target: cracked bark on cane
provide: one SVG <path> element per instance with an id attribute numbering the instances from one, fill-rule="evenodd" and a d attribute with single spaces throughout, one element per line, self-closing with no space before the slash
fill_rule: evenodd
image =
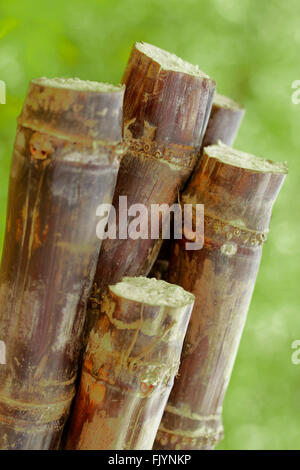
<path id="1" fill-rule="evenodd" d="M 195 297 L 178 286 L 173 286 L 165 282 L 143 277 L 133 278 L 124 277 L 122 281 L 109 289 L 103 300 L 99 319 L 91 334 L 84 361 L 80 386 L 71 420 L 66 449 L 93 450 L 136 450 L 151 449 L 178 367 L 183 341 Z"/>
<path id="2" fill-rule="evenodd" d="M 238 103 L 230 98 L 216 93 L 214 97 L 213 103 L 206 131 L 203 140 L 202 147 L 216 144 L 220 140 L 225 144 L 232 146 L 236 137 L 242 120 L 246 110 Z M 159 255 L 151 271 L 150 276 L 159 279 L 167 279 L 172 244 L 170 240 L 165 240 L 162 245 Z M 198 166 L 200 163 L 199 159 Z"/>
<path id="3" fill-rule="evenodd" d="M 77 79 L 38 79 L 32 81 L 18 124 L 11 170 L 5 241 L 0 274 L 0 338 L 6 342 L 7 364 L 0 367 L 0 449 L 52 449 L 57 448 L 73 395 L 87 299 L 91 287 L 101 243 L 96 236 L 96 207 L 104 201 L 108 202 L 112 199 L 119 163 L 122 135 L 122 108 L 124 88 L 92 82 L 83 82 Z"/>
<path id="4" fill-rule="evenodd" d="M 221 413 L 224 396 L 230 377 L 251 298 L 260 262 L 265 235 L 268 230 L 272 207 L 284 180 L 287 169 L 285 165 L 261 159 L 232 149 L 223 145 L 206 147 L 200 164 L 182 198 L 182 203 L 205 204 L 204 231 L 204 247 L 197 251 L 185 251 L 185 239 L 174 241 L 168 279 L 194 293 L 196 298 L 183 349 L 180 368 L 166 408 L 154 446 L 155 449 L 212 449 L 221 438 L 223 433 Z"/>
<path id="5" fill-rule="evenodd" d="M 200 148 L 210 112 L 215 86 L 214 81 L 194 66 L 165 51 L 143 43 L 137 43 L 133 48 L 123 79 L 126 88 L 124 102 L 124 119 L 125 137 L 129 144 L 129 150 L 121 162 L 113 202 L 116 209 L 118 223 L 119 203 L 119 196 L 127 196 L 128 207 L 136 203 L 144 204 L 149 210 L 151 205 L 165 203 L 171 205 L 177 200 L 178 193 L 191 173 L 198 157 Z M 96 272 L 92 298 L 99 299 L 109 284 L 117 283 L 123 275 L 134 276 L 148 274 L 157 256 L 161 243 L 152 239 L 120 239 L 117 231 L 117 239 L 107 239 L 103 241 Z M 92 301 L 89 310 L 90 330 L 97 317 L 98 304 Z"/>

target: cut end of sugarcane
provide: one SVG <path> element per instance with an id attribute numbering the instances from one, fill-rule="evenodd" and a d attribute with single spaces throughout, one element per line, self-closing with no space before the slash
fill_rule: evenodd
<path id="1" fill-rule="evenodd" d="M 174 54 L 147 43 L 142 42 L 138 42 L 135 46 L 137 50 L 138 50 L 149 57 L 160 65 L 162 69 L 166 70 L 170 70 L 204 78 L 210 78 L 209 76 L 199 69 L 199 67 L 183 60 Z"/>
<path id="2" fill-rule="evenodd" d="M 244 110 L 244 108 L 241 104 L 226 96 L 216 93 L 215 93 L 214 97 L 213 104 L 221 108 L 230 109 L 235 110 L 233 109 L 240 110 Z"/>
<path id="3" fill-rule="evenodd" d="M 40 85 L 55 88 L 62 88 L 71 90 L 82 91 L 109 93 L 119 92 L 122 89 L 124 89 L 124 85 L 114 85 L 107 83 L 98 82 L 94 81 L 82 80 L 78 78 L 50 78 L 43 77 L 32 80 L 32 82 Z"/>
<path id="4" fill-rule="evenodd" d="M 265 173 L 286 174 L 288 173 L 288 168 L 285 162 L 276 162 L 256 156 L 234 149 L 231 147 L 224 144 L 220 141 L 218 141 L 218 144 L 205 147 L 203 152 L 209 157 L 211 157 L 229 165 L 249 170 L 255 172 Z"/>
<path id="5" fill-rule="evenodd" d="M 153 306 L 180 307 L 192 304 L 195 298 L 194 295 L 186 291 L 181 287 L 162 280 L 158 280 L 154 278 L 148 278 L 141 276 L 139 277 L 123 277 L 121 281 L 113 286 L 109 286 L 110 291 L 117 296 L 144 304 Z"/>

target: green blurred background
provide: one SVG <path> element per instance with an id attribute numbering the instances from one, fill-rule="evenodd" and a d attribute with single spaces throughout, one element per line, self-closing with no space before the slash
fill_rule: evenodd
<path id="1" fill-rule="evenodd" d="M 300 78 L 299 58 L 300 38 L 299 18 L 300 6 L 299 0 L 280 1 L 244 0 L 50 0 L 42 1 L 16 0 L 1 0 L 0 13 L 0 79 L 5 81 L 7 86 L 7 105 L 0 105 L 0 245 L 3 241 L 9 171 L 17 119 L 31 78 L 42 76 L 70 76 L 99 81 L 120 82 L 132 45 L 137 39 L 149 42 L 166 49 L 199 66 L 216 80 L 218 91 L 241 101 L 248 109 L 236 143 L 237 148 L 279 161 L 286 160 L 289 166 L 289 174 L 274 209 L 269 239 L 264 249 L 263 259 L 239 352 L 224 405 L 225 438 L 218 449 L 300 449 L 300 367 L 291 363 L 291 343 L 300 337 L 299 281 L 300 237 L 299 217 L 300 213 L 299 186 L 300 154 L 300 105 L 291 104 L 292 82 Z"/>

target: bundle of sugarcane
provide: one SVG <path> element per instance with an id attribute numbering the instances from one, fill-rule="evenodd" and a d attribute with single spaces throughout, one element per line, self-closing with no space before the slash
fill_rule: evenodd
<path id="1" fill-rule="evenodd" d="M 5 242 L 0 273 L 0 336 L 6 343 L 6 364 L 0 367 L 0 449 L 51 449 L 57 448 L 73 395 L 87 301 L 92 283 L 101 242 L 96 236 L 96 211 L 99 204 L 111 201 L 119 164 L 119 156 L 122 151 L 122 112 L 124 87 L 72 79 L 43 79 L 32 80 L 19 122 L 11 170 Z"/>
<path id="2" fill-rule="evenodd" d="M 5 340 L 7 364 L 0 368 L 0 447 L 7 449 L 58 449 L 73 395 L 80 353 L 86 343 L 80 386 L 66 434 L 66 448 L 73 449 L 151 449 L 156 435 L 155 449 L 182 449 L 213 448 L 222 436 L 221 409 L 251 298 L 273 205 L 287 172 L 287 166 L 230 149 L 245 111 L 239 104 L 221 95 L 214 95 L 215 82 L 198 68 L 167 52 L 145 43 L 135 43 L 120 87 L 75 79 L 39 79 L 32 82 L 19 122 L 11 172 L 6 233 L 0 276 L 0 338 Z M 193 207 L 195 223 L 198 205 L 204 204 L 204 246 L 200 249 L 188 250 L 192 230 L 163 248 L 163 268 L 158 263 L 157 274 L 174 284 L 138 276 L 149 274 L 160 250 L 164 225 L 176 201 Z M 115 186 L 110 218 L 95 219 L 110 204 Z M 152 232 L 153 206 L 158 210 L 158 229 Z M 140 232 L 132 219 L 140 210 Z M 125 145 L 129 148 L 122 160 L 117 177 L 119 156 L 125 152 Z M 174 380 L 181 356 L 179 375 Z M 125 85 L 124 116 L 122 107 Z M 85 341 L 82 336 L 85 321 Z M 122 126 L 125 139 L 122 143 Z"/>
<path id="3" fill-rule="evenodd" d="M 168 275 L 169 280 L 178 284 L 195 294 L 195 303 L 182 352 L 180 369 L 170 396 L 155 443 L 154 449 L 211 449 L 221 439 L 223 431 L 221 414 L 223 401 L 230 377 L 251 298 L 258 270 L 262 252 L 262 246 L 266 238 L 273 205 L 287 173 L 286 165 L 259 158 L 233 149 L 221 143 L 217 145 L 205 147 L 201 161 L 182 197 L 182 203 L 205 204 L 204 229 L 204 245 L 201 250 L 188 251 L 185 247 L 186 239 L 174 241 Z"/>

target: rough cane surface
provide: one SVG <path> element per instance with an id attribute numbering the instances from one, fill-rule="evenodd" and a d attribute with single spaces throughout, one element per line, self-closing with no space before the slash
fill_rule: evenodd
<path id="1" fill-rule="evenodd" d="M 7 350 L 7 364 L 0 367 L 0 449 L 57 449 L 73 396 L 87 299 L 93 278 L 101 242 L 96 238 L 95 219 L 96 209 L 101 202 L 111 200 L 116 179 L 122 134 L 121 116 L 124 90 L 121 86 L 108 94 L 106 86 L 62 79 L 40 79 L 32 81 L 19 121 L 11 170 L 6 232 L 0 275 L 0 337 L 5 339 Z M 101 127 L 105 108 L 111 127 L 107 136 Z"/>
<path id="2" fill-rule="evenodd" d="M 110 287 L 101 304 L 101 314 L 97 323 L 91 334 L 85 356 L 80 386 L 71 422 L 67 443 L 67 449 L 108 449 L 112 450 L 131 449 L 151 449 L 178 367 L 184 337 L 194 300 L 194 296 L 184 291 L 181 287 L 171 285 L 163 281 L 141 277 L 135 278 L 124 277 L 122 281 Z"/>
<path id="3" fill-rule="evenodd" d="M 185 240 L 175 241 L 173 246 L 168 279 L 195 294 L 196 299 L 183 348 L 180 367 L 154 445 L 154 449 L 212 449 L 223 435 L 221 414 L 224 396 L 227 388 L 251 298 L 261 257 L 262 245 L 266 238 L 273 205 L 287 172 L 286 165 L 255 157 L 220 144 L 206 147 L 201 162 L 182 197 L 183 202 L 204 204 L 205 213 L 204 230 L 204 247 L 198 251 L 185 251 Z"/>

